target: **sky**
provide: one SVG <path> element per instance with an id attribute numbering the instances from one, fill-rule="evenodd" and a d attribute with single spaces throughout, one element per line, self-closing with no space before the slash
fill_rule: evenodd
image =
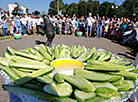
<path id="1" fill-rule="evenodd" d="M 32 12 L 36 10 L 41 11 L 39 12 L 46 11 L 47 13 L 49 6 L 49 5 L 52 0 L 0 0 L 0 8 L 1 8 L 8 11 L 8 4 L 12 4 L 16 2 L 19 4 L 20 4 L 27 7 L 29 10 L 29 12 Z M 124 1 L 126 0 L 99 0 L 100 4 L 101 3 L 105 1 L 107 1 L 113 3 L 115 1 L 115 4 L 120 5 L 121 5 L 123 1 Z M 73 3 L 73 2 L 77 3 L 80 1 L 78 0 L 64 0 L 62 1 L 68 4 Z M 86 1 L 88 0 L 84 0 Z"/>

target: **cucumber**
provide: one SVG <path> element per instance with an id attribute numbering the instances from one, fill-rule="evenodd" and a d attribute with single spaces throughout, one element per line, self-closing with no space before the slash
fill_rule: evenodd
<path id="1" fill-rule="evenodd" d="M 44 63 L 48 65 L 50 65 L 50 60 L 46 59 L 44 59 L 43 62 Z"/>
<path id="2" fill-rule="evenodd" d="M 116 71 L 114 72 L 119 71 L 120 71 L 120 68 L 110 66 L 104 65 L 91 65 L 87 64 L 84 69 L 88 70 L 101 71 Z"/>
<path id="3" fill-rule="evenodd" d="M 8 85 L 4 85 L 1 87 L 4 87 L 2 88 L 11 92 L 21 93 L 24 94 L 28 95 L 33 96 L 39 99 L 52 102 L 57 99 L 59 98 L 54 96 L 53 96 L 46 93 L 42 91 L 32 89 L 28 88 L 18 87 L 20 86 Z"/>
<path id="4" fill-rule="evenodd" d="M 108 81 L 111 82 L 112 82 L 120 80 L 122 76 L 118 75 L 111 75 L 112 78 Z"/>
<path id="5" fill-rule="evenodd" d="M 122 70 L 125 70 L 126 68 L 126 66 L 120 65 L 115 64 L 103 61 L 93 60 L 89 60 L 88 63 L 95 65 L 106 65 L 119 68 Z"/>
<path id="6" fill-rule="evenodd" d="M 36 51 L 34 49 L 30 48 L 28 48 L 28 50 L 31 54 L 35 55 Z"/>
<path id="7" fill-rule="evenodd" d="M 15 53 L 15 50 L 8 46 L 5 48 L 7 49 L 7 53 L 10 55 L 15 55 L 14 51 Z"/>
<path id="8" fill-rule="evenodd" d="M 9 60 L 5 58 L 1 57 L 0 58 L 0 65 L 2 65 L 8 67 L 9 65 Z"/>
<path id="9" fill-rule="evenodd" d="M 74 74 L 83 78 L 94 81 L 108 81 L 112 78 L 111 75 L 104 74 L 95 72 L 93 71 L 89 71 L 81 69 L 74 69 Z"/>
<path id="10" fill-rule="evenodd" d="M 39 56 L 34 56 L 36 55 L 29 54 L 19 51 L 15 51 L 15 54 L 21 56 L 31 59 L 41 61 L 43 60 L 43 58 Z"/>
<path id="11" fill-rule="evenodd" d="M 84 52 L 81 56 L 76 59 L 82 62 L 84 62 L 91 58 L 91 57 L 93 53 L 94 52 Z"/>
<path id="12" fill-rule="evenodd" d="M 96 88 L 96 92 L 104 93 L 105 92 L 116 92 L 118 90 L 115 86 L 110 83 L 105 82 L 103 83 L 104 82 L 100 83 L 96 82 L 92 82 Z"/>
<path id="13" fill-rule="evenodd" d="M 21 78 L 22 77 L 27 76 L 27 74 L 18 70 L 15 68 L 11 68 L 16 74 L 17 75 Z"/>
<path id="14" fill-rule="evenodd" d="M 129 85 L 129 90 L 134 90 L 136 87 L 136 82 L 133 80 L 125 80 Z"/>
<path id="15" fill-rule="evenodd" d="M 97 95 L 98 96 L 105 99 L 112 99 L 114 97 L 116 99 L 121 99 L 122 95 L 118 92 L 117 91 L 115 92 L 111 92 L 113 93 L 109 92 L 99 93 L 98 92 L 96 93 Z"/>
<path id="16" fill-rule="evenodd" d="M 93 99 L 91 99 L 84 102 L 105 102 L 105 99 L 100 97 L 96 97 L 98 96 L 94 97 Z"/>
<path id="17" fill-rule="evenodd" d="M 59 98 L 53 101 L 51 102 L 79 102 L 77 100 L 70 98 Z"/>
<path id="18" fill-rule="evenodd" d="M 53 83 L 48 84 L 44 86 L 43 90 L 48 93 L 52 95 L 54 95 L 60 97 L 68 97 L 72 94 L 73 90 L 71 85 L 66 82 L 62 83 L 57 83 L 53 82 Z"/>
<path id="19" fill-rule="evenodd" d="M 0 69 L 4 71 L 10 78 L 12 80 L 16 80 L 20 78 L 10 69 L 11 68 L 5 67 L 0 65 Z"/>
<path id="20" fill-rule="evenodd" d="M 132 65 L 128 66 L 127 65 L 125 71 L 129 71 L 130 72 L 136 70 L 136 66 Z"/>
<path id="21" fill-rule="evenodd" d="M 36 50 L 39 51 L 40 46 L 38 45 L 34 46 L 35 51 Z"/>
<path id="22" fill-rule="evenodd" d="M 110 83 L 113 84 L 114 86 L 121 85 L 122 85 L 124 80 L 124 78 L 123 76 L 120 80 Z"/>
<path id="23" fill-rule="evenodd" d="M 47 52 L 51 55 L 52 55 L 52 51 L 51 51 L 50 47 L 46 46 Z"/>
<path id="24" fill-rule="evenodd" d="M 44 66 L 40 65 L 30 64 L 20 63 L 10 62 L 9 65 L 10 67 L 21 68 L 28 69 L 32 69 L 36 70 L 37 69 L 41 69 L 49 67 L 48 65 L 42 65 Z"/>
<path id="25" fill-rule="evenodd" d="M 40 48 L 39 51 L 44 57 L 44 58 L 49 60 L 53 60 L 51 55 L 49 53 L 48 55 L 48 51 L 47 53 L 43 48 Z"/>
<path id="26" fill-rule="evenodd" d="M 87 80 L 83 78 L 77 76 L 73 76 L 69 75 L 71 76 L 63 75 L 64 80 L 68 82 L 74 86 L 78 88 L 83 91 L 87 92 L 91 92 L 95 91 L 95 88 L 93 84 Z"/>
<path id="27" fill-rule="evenodd" d="M 117 59 L 115 56 L 112 56 L 110 60 L 107 62 L 114 63 L 118 60 Z"/>
<path id="28" fill-rule="evenodd" d="M 54 82 L 52 78 L 51 77 L 47 75 L 48 76 L 36 77 L 37 81 L 39 81 L 41 83 L 46 84 Z"/>
<path id="29" fill-rule="evenodd" d="M 74 92 L 74 95 L 76 99 L 80 102 L 87 102 L 85 101 L 93 98 L 97 96 L 96 95 L 94 92 L 88 92 L 90 93 L 82 91 L 76 89 Z"/>
<path id="30" fill-rule="evenodd" d="M 18 56 L 11 56 L 11 60 L 17 63 L 22 63 L 27 64 L 38 65 L 45 66 L 45 63 L 38 61 L 37 61 L 30 59 Z"/>
<path id="31" fill-rule="evenodd" d="M 47 51 L 46 46 L 43 44 L 38 45 L 41 47 L 39 48 L 42 48 L 46 53 Z"/>
<path id="32" fill-rule="evenodd" d="M 74 50 L 73 53 L 73 57 L 76 58 L 77 58 L 83 53 L 81 48 L 78 48 Z"/>
<path id="33" fill-rule="evenodd" d="M 100 60 L 106 56 L 106 53 L 103 51 L 98 51 L 97 54 L 98 52 L 99 58 L 96 60 Z"/>
<path id="34" fill-rule="evenodd" d="M 58 83 L 63 83 L 64 81 L 62 74 L 56 73 L 55 73 L 53 77 L 54 80 Z"/>
<path id="35" fill-rule="evenodd" d="M 110 74 L 117 75 L 125 76 L 123 77 L 127 80 L 136 80 L 138 76 L 138 74 L 131 72 L 123 71 L 119 71 L 121 72 L 110 72 Z"/>
<path id="36" fill-rule="evenodd" d="M 36 77 L 37 77 L 41 76 L 50 72 L 55 68 L 51 67 L 48 67 L 50 68 L 44 68 L 37 71 L 35 71 L 27 76 L 26 76 L 14 81 L 15 84 L 18 85 L 22 85 L 32 80 Z"/>
<path id="37" fill-rule="evenodd" d="M 42 85 L 38 85 L 29 83 L 25 83 L 27 84 L 22 85 L 23 87 L 31 89 L 38 90 L 42 91 L 43 90 L 43 86 Z"/>
<path id="38" fill-rule="evenodd" d="M 108 52 L 105 57 L 102 58 L 101 61 L 109 61 L 111 59 L 112 53 L 110 52 Z"/>
<path id="39" fill-rule="evenodd" d="M 34 72 L 32 71 L 36 71 L 37 70 L 30 69 L 26 69 L 18 68 L 19 71 L 26 73 L 29 73 L 27 74 Z"/>
<path id="40" fill-rule="evenodd" d="M 60 58 L 70 58 L 70 51 L 68 49 L 62 48 L 59 54 Z"/>
<path id="41" fill-rule="evenodd" d="M 93 60 L 96 60 L 100 57 L 99 56 L 98 52 L 95 52 L 92 57 Z"/>
<path id="42" fill-rule="evenodd" d="M 58 49 L 58 46 L 55 46 L 54 51 L 54 56 L 56 59 L 60 58 L 60 53 Z"/>
<path id="43" fill-rule="evenodd" d="M 117 61 L 114 63 L 127 66 L 132 64 L 132 62 L 127 60 L 121 60 Z"/>
<path id="44" fill-rule="evenodd" d="M 124 80 L 122 85 L 118 85 L 116 86 L 118 89 L 118 91 L 127 91 L 131 88 L 130 87 L 128 82 Z"/>
<path id="45" fill-rule="evenodd" d="M 6 51 L 4 54 L 4 56 L 6 59 L 11 60 L 11 58 L 10 53 L 9 55 Z"/>

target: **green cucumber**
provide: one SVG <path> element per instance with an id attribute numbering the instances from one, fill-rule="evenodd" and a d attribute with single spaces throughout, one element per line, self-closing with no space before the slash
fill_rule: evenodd
<path id="1" fill-rule="evenodd" d="M 70 98 L 59 98 L 53 101 L 51 102 L 79 102 L 77 100 Z"/>
<path id="2" fill-rule="evenodd" d="M 112 53 L 110 52 L 108 52 L 105 57 L 100 60 L 103 61 L 109 61 L 111 59 Z"/>
<path id="3" fill-rule="evenodd" d="M 105 102 L 105 99 L 100 97 L 96 97 L 98 96 L 94 97 L 93 99 L 91 99 L 84 102 Z"/>
<path id="4" fill-rule="evenodd" d="M 115 56 L 112 56 L 110 60 L 107 62 L 114 63 L 118 60 L 117 59 Z"/>
<path id="5" fill-rule="evenodd" d="M 13 92 L 20 93 L 28 95 L 33 96 L 39 99 L 52 102 L 57 99 L 59 98 L 54 96 L 53 96 L 46 93 L 42 91 L 32 89 L 28 88 L 18 87 L 20 86 L 6 85 L 1 86 L 4 87 L 2 88 L 11 92 Z"/>
<path id="6" fill-rule="evenodd" d="M 19 68 L 30 69 L 40 69 L 50 67 L 47 65 L 42 65 L 44 66 L 40 65 L 30 64 L 20 63 L 10 62 L 9 65 L 11 67 Z"/>
<path id="7" fill-rule="evenodd" d="M 21 85 L 26 83 L 32 80 L 36 77 L 38 77 L 48 73 L 52 71 L 53 70 L 55 69 L 53 67 L 49 67 L 47 68 L 40 69 L 37 71 L 35 71 L 27 76 L 26 76 L 14 81 L 15 84 L 17 85 Z"/>
<path id="8" fill-rule="evenodd" d="M 49 60 L 53 60 L 51 55 L 42 48 L 40 48 L 39 51 L 44 57 L 44 58 Z"/>
<path id="9" fill-rule="evenodd" d="M 81 48 L 78 48 L 74 50 L 73 53 L 73 57 L 76 58 L 77 58 L 83 53 Z"/>
<path id="10" fill-rule="evenodd" d="M 127 66 L 132 64 L 132 62 L 127 60 L 122 60 L 120 61 L 121 60 L 115 62 L 115 63 L 120 65 L 124 65 Z"/>
<path id="11" fill-rule="evenodd" d="M 114 97 L 116 99 L 121 99 L 122 95 L 118 92 L 117 91 L 115 92 L 111 92 L 113 93 L 109 92 L 99 93 L 98 92 L 96 93 L 97 95 L 98 96 L 105 99 L 112 99 Z"/>
<path id="12" fill-rule="evenodd" d="M 56 73 L 55 73 L 53 77 L 54 80 L 58 83 L 63 83 L 64 81 L 62 74 Z"/>
<path id="13" fill-rule="evenodd" d="M 31 54 L 26 53 L 19 51 L 15 51 L 15 54 L 21 56 L 35 60 L 42 61 L 44 59 L 42 57 L 33 55 Z"/>
<path id="14" fill-rule="evenodd" d="M 16 62 L 17 63 L 22 63 L 27 64 L 38 65 L 45 66 L 45 64 L 43 62 L 37 61 L 30 59 L 18 56 L 11 56 L 12 61 Z"/>
<path id="15" fill-rule="evenodd" d="M 99 56 L 98 52 L 95 52 L 92 57 L 93 60 L 96 60 L 100 57 Z"/>
<path id="16" fill-rule="evenodd" d="M 93 84 L 87 80 L 83 78 L 77 76 L 73 76 L 69 75 L 71 76 L 63 75 L 64 80 L 68 82 L 74 86 L 78 88 L 83 91 L 87 92 L 91 92 L 95 91 L 95 88 Z"/>
<path id="17" fill-rule="evenodd" d="M 52 95 L 54 95 L 60 97 L 68 97 L 72 94 L 73 90 L 71 85 L 66 82 L 62 83 L 57 83 L 53 82 L 53 83 L 48 84 L 44 86 L 43 90 L 48 93 Z"/>
<path id="18" fill-rule="evenodd" d="M 7 53 L 11 55 L 15 55 L 14 51 L 15 53 L 14 49 L 10 48 L 12 47 L 7 46 L 6 50 L 7 48 Z"/>
<path id="19" fill-rule="evenodd" d="M 9 65 L 9 60 L 6 58 L 0 57 L 0 65 L 2 65 L 8 67 Z"/>
<path id="20" fill-rule="evenodd" d="M 136 82 L 133 80 L 125 80 L 129 85 L 129 90 L 134 90 L 136 87 Z"/>
<path id="21" fill-rule="evenodd" d="M 122 84 L 123 85 L 119 85 L 115 86 L 118 88 L 118 91 L 127 91 L 131 88 L 130 87 L 128 82 L 124 80 Z"/>
<path id="22" fill-rule="evenodd" d="M 50 76 L 46 75 L 48 76 L 36 77 L 37 81 L 39 81 L 39 82 L 44 84 L 48 84 L 53 82 L 53 80 Z"/>
<path id="23" fill-rule="evenodd" d="M 27 84 L 21 85 L 26 88 L 38 90 L 42 91 L 43 90 L 43 86 L 34 84 L 29 83 L 25 83 Z"/>
<path id="24" fill-rule="evenodd" d="M 51 55 L 52 55 L 52 51 L 51 51 L 50 47 L 46 46 L 47 52 Z"/>
<path id="25" fill-rule="evenodd" d="M 90 93 L 82 91 L 76 89 L 74 92 L 74 95 L 76 99 L 80 102 L 85 102 L 85 101 L 93 98 L 97 96 L 96 95 L 94 92 L 88 92 Z"/>
<path id="26" fill-rule="evenodd" d="M 123 76 L 120 80 L 112 82 L 111 84 L 115 85 L 113 86 L 122 85 L 123 84 L 124 78 Z"/>
<path id="27" fill-rule="evenodd" d="M 108 92 L 116 92 L 118 90 L 115 86 L 110 83 L 105 82 L 103 83 L 104 82 L 100 83 L 96 82 L 92 82 L 96 88 L 96 92 L 101 92 L 99 93 L 103 92 L 101 93 Z"/>
<path id="28" fill-rule="evenodd" d="M 96 81 L 108 81 L 112 78 L 111 75 L 104 74 L 95 72 L 93 71 L 89 71 L 81 69 L 74 69 L 74 74 L 78 76 L 82 77 L 89 80 Z"/>
<path id="29" fill-rule="evenodd" d="M 84 69 L 98 71 L 120 71 L 120 68 L 110 66 L 104 65 L 91 65 L 87 64 Z"/>
<path id="30" fill-rule="evenodd" d="M 89 60 L 88 63 L 95 65 L 105 65 L 119 68 L 122 70 L 125 70 L 126 68 L 126 66 L 120 65 L 115 64 L 103 61 L 93 60 Z"/>
<path id="31" fill-rule="evenodd" d="M 17 75 L 21 78 L 25 76 L 27 76 L 27 74 L 23 72 L 22 72 L 15 68 L 11 68 L 16 74 Z"/>
<path id="32" fill-rule="evenodd" d="M 135 70 L 136 68 L 136 66 L 132 65 L 128 66 L 127 65 L 125 71 L 129 71 L 130 72 Z"/>
<path id="33" fill-rule="evenodd" d="M 10 69 L 11 68 L 5 67 L 0 65 L 0 69 L 4 71 L 12 80 L 16 80 L 20 78 Z"/>
<path id="34" fill-rule="evenodd" d="M 46 59 L 44 59 L 43 62 L 44 63 L 47 65 L 50 65 L 50 60 Z"/>
<path id="35" fill-rule="evenodd" d="M 10 53 L 9 55 L 6 51 L 4 54 L 4 56 L 6 59 L 11 60 L 11 58 Z"/>
<path id="36" fill-rule="evenodd" d="M 26 73 L 29 73 L 27 74 L 34 72 L 32 71 L 36 71 L 37 70 L 30 69 L 18 68 L 19 71 Z"/>
<path id="37" fill-rule="evenodd" d="M 59 54 L 60 58 L 70 58 L 70 51 L 68 49 L 62 48 Z"/>
<path id="38" fill-rule="evenodd" d="M 58 49 L 58 46 L 55 46 L 54 51 L 54 56 L 56 59 L 60 58 L 60 53 Z"/>
<path id="39" fill-rule="evenodd" d="M 46 46 L 43 44 L 38 45 L 41 46 L 39 47 L 43 49 L 43 50 L 47 52 Z"/>
<path id="40" fill-rule="evenodd" d="M 138 76 L 138 74 L 131 72 L 123 71 L 119 71 L 121 72 L 110 72 L 110 74 L 117 75 L 125 76 L 123 77 L 127 80 L 136 80 Z"/>
<path id="41" fill-rule="evenodd" d="M 76 59 L 83 62 L 84 62 L 88 60 L 90 57 L 91 59 L 91 57 L 93 53 L 91 52 L 84 52 L 81 56 Z"/>
<path id="42" fill-rule="evenodd" d="M 96 60 L 102 60 L 102 57 L 103 59 L 106 55 L 107 54 L 103 51 L 99 51 L 97 52 L 99 56 L 100 57 Z"/>
<path id="43" fill-rule="evenodd" d="M 31 54 L 35 55 L 36 51 L 34 49 L 30 48 L 28 48 L 28 50 Z"/>

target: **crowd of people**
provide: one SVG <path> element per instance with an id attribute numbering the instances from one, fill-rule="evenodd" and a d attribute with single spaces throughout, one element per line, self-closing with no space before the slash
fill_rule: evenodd
<path id="1" fill-rule="evenodd" d="M 6 17 L 5 15 L 0 18 L 0 33 L 3 33 L 3 36 L 6 37 L 9 35 L 20 34 L 24 34 L 22 35 L 27 36 L 27 34 L 38 34 L 39 32 L 38 27 L 43 26 L 44 26 L 42 17 L 34 15 L 29 14 L 26 16 L 24 15 L 12 17 L 10 18 Z"/>
<path id="2" fill-rule="evenodd" d="M 67 14 L 64 16 L 58 16 L 52 15 L 54 16 L 48 15 L 48 17 L 49 19 L 53 25 L 57 34 L 62 35 L 68 35 L 77 36 L 77 32 L 81 32 L 82 36 L 88 37 L 92 37 L 101 38 L 102 36 L 112 38 L 110 39 L 115 39 L 115 37 L 119 37 L 122 38 L 124 37 L 123 34 L 127 35 L 129 32 L 131 33 L 135 32 L 136 33 L 138 32 L 138 23 L 136 17 L 133 17 L 133 19 L 125 18 L 126 17 L 119 18 L 115 17 L 109 18 L 104 16 L 102 17 L 98 17 L 94 16 L 94 18 L 90 12 L 87 17 L 81 16 L 83 17 L 78 18 L 74 13 L 72 17 L 71 17 Z M 0 32 L 3 31 L 4 38 L 5 37 L 9 35 L 19 34 L 23 34 L 25 36 L 28 34 L 39 34 L 39 26 L 41 29 L 44 25 L 43 19 L 39 14 L 38 16 L 29 14 L 28 15 L 24 15 L 8 18 L 6 16 L 2 16 L 0 20 Z M 138 34 L 136 34 L 135 35 L 136 40 L 138 40 Z M 128 38 L 132 38 L 134 36 L 132 36 Z M 127 40 L 128 39 L 125 39 L 125 43 Z"/>

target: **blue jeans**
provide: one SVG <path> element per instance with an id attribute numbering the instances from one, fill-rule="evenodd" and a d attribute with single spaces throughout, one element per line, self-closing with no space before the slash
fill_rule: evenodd
<path id="1" fill-rule="evenodd" d="M 97 32 L 96 36 L 97 38 L 99 34 L 99 37 L 101 37 L 102 29 L 102 25 L 97 27 Z M 99 33 L 99 29 L 100 31 L 100 36 Z"/>
<path id="2" fill-rule="evenodd" d="M 21 27 L 20 26 L 16 26 L 16 32 L 22 33 L 21 32 Z"/>
<path id="3" fill-rule="evenodd" d="M 23 33 L 24 35 L 28 33 L 27 32 L 26 26 L 25 26 L 22 24 Z"/>
<path id="4" fill-rule="evenodd" d="M 90 29 L 90 33 L 91 33 L 92 27 L 91 25 L 87 25 L 87 33 Z"/>
<path id="5" fill-rule="evenodd" d="M 2 28 L 3 30 L 3 34 L 5 38 L 8 34 L 7 28 Z"/>

